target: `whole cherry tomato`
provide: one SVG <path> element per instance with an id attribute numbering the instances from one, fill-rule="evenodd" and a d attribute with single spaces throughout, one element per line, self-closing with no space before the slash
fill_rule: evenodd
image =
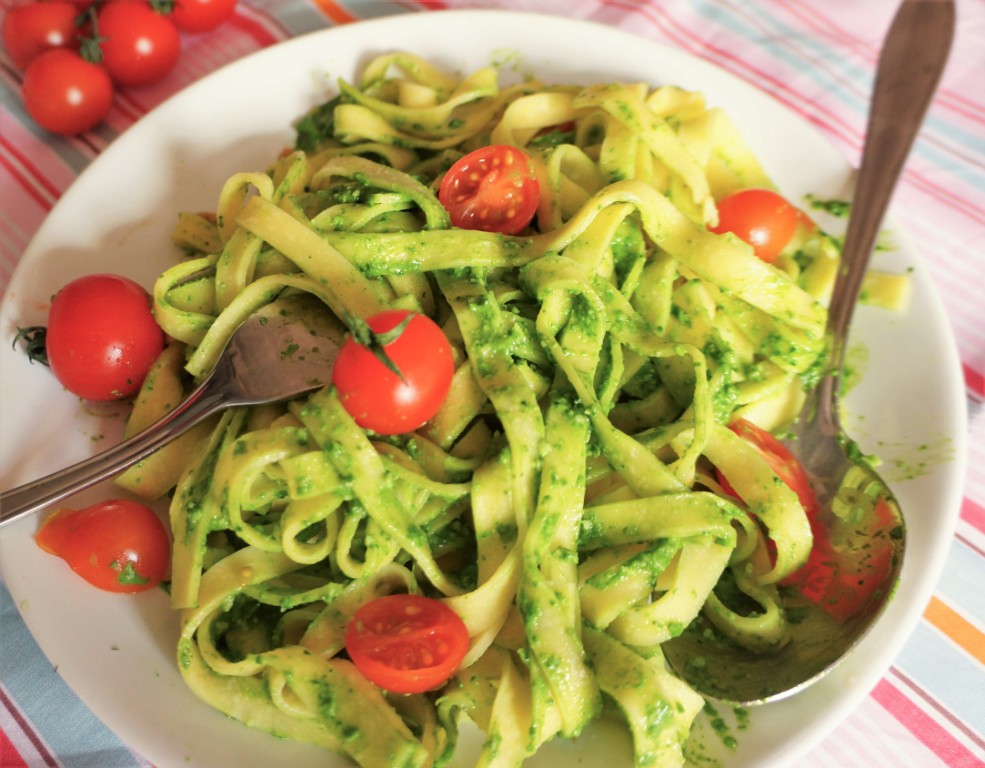
<path id="1" fill-rule="evenodd" d="M 149 294 L 138 283 L 117 275 L 97 274 L 79 278 L 69 283 L 56 294 L 49 313 L 46 343 L 48 361 L 55 376 L 68 390 L 85 399 L 100 401 L 122 399 L 138 392 L 150 368 L 164 348 L 165 336 L 153 318 Z"/>
<path id="2" fill-rule="evenodd" d="M 78 47 L 76 38 L 79 32 L 75 22 L 79 12 L 74 3 L 53 0 L 49 2 L 31 2 L 13 6 L 7 9 L 0 29 L 3 45 L 16 67 L 23 69 L 40 54 L 48 50 L 58 48 L 69 48 L 74 49 Z"/>
<path id="3" fill-rule="evenodd" d="M 772 263 L 792 238 L 801 219 L 798 210 L 779 194 L 767 189 L 750 188 L 738 191 L 727 196 L 718 202 L 719 223 L 710 230 L 717 233 L 731 232 L 744 241 L 752 245 L 757 256 L 765 262 Z"/>
<path id="4" fill-rule="evenodd" d="M 174 69 L 180 54 L 180 36 L 174 24 L 167 16 L 157 12 L 147 3 L 134 0 L 114 0 L 100 6 L 97 18 L 104 65 L 115 83 L 126 86 L 137 86 L 150 84 L 161 80 Z"/>
<path id="5" fill-rule="evenodd" d="M 359 425 L 380 434 L 399 434 L 415 430 L 433 417 L 443 402 L 449 390 L 454 371 L 454 363 L 451 348 L 444 333 L 436 323 L 426 316 L 402 310 L 390 310 L 373 316 L 366 322 L 372 338 L 359 338 L 360 332 L 350 336 L 343 345 L 334 365 L 332 379 L 343 405 Z M 390 366 L 380 356 L 388 359 Z"/>
<path id="6" fill-rule="evenodd" d="M 457 669 L 469 648 L 469 633 L 462 619 L 444 603 L 424 596 L 405 594 L 394 594 L 372 600 L 359 608 L 347 626 L 345 634 L 346 651 L 358 670 L 369 680 L 382 688 L 395 693 L 418 693 L 434 689 L 446 682 Z"/>
<path id="7" fill-rule="evenodd" d="M 113 93 L 111 79 L 102 67 L 84 60 L 75 52 L 65 49 L 52 49 L 41 54 L 32 61 L 26 70 L 23 83 L 23 97 L 26 110 L 39 125 L 52 132 L 63 135 L 74 135 L 90 130 L 103 120 L 112 105 Z"/>
<path id="8" fill-rule="evenodd" d="M 449 212 L 453 225 L 462 228 L 516 235 L 531 222 L 539 205 L 539 184 L 530 160 L 522 150 L 508 145 L 490 145 L 471 152 L 454 163 L 443 178 L 439 188 L 439 200 Z"/>
<path id="9" fill-rule="evenodd" d="M 202 33 L 214 30 L 233 16 L 238 0 L 174 0 L 173 9 L 170 16 L 174 24 L 181 30 L 188 33 Z"/>
<path id="10" fill-rule="evenodd" d="M 60 508 L 47 518 L 36 536 L 36 541 L 42 549 L 63 559 L 84 579 L 98 588 L 113 592 L 130 593 L 144 591 L 158 585 L 167 573 L 170 556 L 170 542 L 166 527 L 155 513 L 143 504 L 125 499 L 117 499 L 97 503 L 79 510 Z"/>

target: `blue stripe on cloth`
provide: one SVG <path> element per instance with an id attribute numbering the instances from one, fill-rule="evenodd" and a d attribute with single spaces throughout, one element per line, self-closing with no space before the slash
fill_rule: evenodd
<path id="1" fill-rule="evenodd" d="M 59 764 L 65 768 L 146 768 L 149 764 L 139 759 L 79 700 L 46 659 L 21 618 L 6 587 L 0 582 L 0 636 L 3 640 L 0 655 L 0 681 L 21 712 L 32 724 L 36 732 L 51 750 L 58 755 Z"/>
<path id="2" fill-rule="evenodd" d="M 297 36 L 325 28 L 329 26 L 328 19 L 309 3 L 285 3 L 281 6 L 272 6 L 263 10 L 274 18 L 288 30 L 292 36 Z M 257 7 L 262 9 L 262 5 Z"/>
<path id="3" fill-rule="evenodd" d="M 738 57 L 756 68 L 763 64 L 759 57 L 767 54 L 797 73 L 799 88 L 803 83 L 812 82 L 822 92 L 837 92 L 842 107 L 857 114 L 867 114 L 872 77 L 870 68 L 851 55 L 832 56 L 831 46 L 823 40 L 815 38 L 803 29 L 791 26 L 782 21 L 779 14 L 763 14 L 761 10 L 722 0 L 700 0 L 695 5 L 695 11 L 712 19 L 716 26 L 728 31 L 756 46 L 755 55 L 746 55 L 752 52 L 739 52 Z M 805 67 L 805 62 L 814 62 L 817 66 Z"/>
<path id="4" fill-rule="evenodd" d="M 985 670 L 971 657 L 946 637 L 932 628 L 927 622 L 921 622 L 913 633 L 894 665 L 927 692 L 949 712 L 979 733 L 985 733 L 985 710 L 982 706 L 982 691 L 985 686 Z"/>
<path id="5" fill-rule="evenodd" d="M 755 67 L 759 56 L 769 56 L 796 70 L 800 83 L 812 82 L 822 91 L 836 96 L 843 110 L 839 113 L 844 117 L 846 109 L 860 116 L 867 114 L 872 83 L 872 68 L 867 62 L 859 62 L 856 54 L 839 51 L 842 55 L 832 56 L 832 49 L 827 41 L 782 21 L 780 14 L 762 14 L 761 10 L 726 2 L 729 12 L 720 14 L 721 0 L 703 0 L 696 4 L 696 11 L 713 16 L 717 25 L 757 45 L 757 56 L 749 57 Z M 985 135 L 975 131 L 976 122 L 949 119 L 943 106 L 929 112 L 924 129 L 924 137 L 936 134 L 943 141 L 933 142 L 921 139 L 915 146 L 914 153 L 922 159 L 960 177 L 965 183 L 980 189 L 985 187 L 985 166 L 968 161 L 969 156 L 985 148 Z M 817 5 L 804 4 L 798 9 L 800 13 L 821 16 L 822 12 Z M 805 61 L 816 63 L 815 67 L 803 67 Z"/>
<path id="6" fill-rule="evenodd" d="M 985 590 L 981 589 L 985 582 L 985 559 L 962 541 L 953 541 L 947 559 L 947 563 L 936 589 L 937 594 L 942 595 L 949 604 L 964 614 L 977 617 L 985 617 Z"/>

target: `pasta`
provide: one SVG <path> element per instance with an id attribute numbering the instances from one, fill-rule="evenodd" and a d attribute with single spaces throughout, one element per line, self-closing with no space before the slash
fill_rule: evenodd
<path id="1" fill-rule="evenodd" d="M 340 324 L 391 307 L 409 308 L 436 318 L 455 347 L 457 366 L 450 393 L 436 417 L 416 432 L 387 439 L 356 427 L 331 386 L 290 404 L 231 410 L 122 476 L 118 482 L 146 496 L 174 492 L 170 510 L 174 541 L 171 596 L 182 620 L 178 664 L 188 685 L 207 703 L 248 725 L 344 753 L 363 766 L 440 766 L 452 756 L 462 719 L 474 721 L 487 735 L 479 761 L 484 767 L 517 765 L 554 737 L 574 737 L 603 713 L 626 720 L 639 766 L 681 766 L 691 725 L 704 701 L 666 665 L 660 647 L 703 614 L 729 639 L 760 653 L 783 647 L 789 628 L 777 584 L 807 561 L 812 531 L 798 499 L 755 449 L 725 426 L 740 417 L 772 430 L 793 418 L 824 357 L 825 303 L 838 264 L 837 244 L 817 228 L 803 225 L 776 265 L 766 265 L 739 239 L 711 233 L 718 198 L 739 188 L 773 185 L 726 115 L 692 91 L 635 84 L 551 86 L 532 80 L 504 88 L 492 67 L 455 77 L 406 52 L 371 60 L 357 84 L 340 82 L 340 96 L 301 121 L 298 144 L 264 171 L 233 175 L 220 193 L 215 216 L 183 213 L 173 235 L 187 257 L 160 277 L 154 289 L 155 316 L 173 340 L 132 417 L 142 423 L 174 406 L 175 397 L 156 394 L 204 376 L 240 320 L 271 302 L 312 322 Z M 343 629 L 359 605 L 392 591 L 437 595 L 463 617 L 472 641 L 460 671 L 439 691 L 405 696 L 388 695 L 362 677 L 344 655 Z M 516 236 L 453 228 L 434 191 L 447 167 L 464 153 L 492 142 L 523 147 L 535 165 L 542 195 L 533 228 Z M 721 492 L 718 470 L 745 502 Z M 742 598 L 737 604 L 719 586 L 727 581 Z"/>

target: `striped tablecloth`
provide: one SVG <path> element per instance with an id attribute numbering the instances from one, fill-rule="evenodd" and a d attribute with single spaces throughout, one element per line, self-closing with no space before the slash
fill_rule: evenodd
<path id="1" fill-rule="evenodd" d="M 898 0 L 500 0 L 496 2 L 416 0 L 252 0 L 241 3 L 232 21 L 208 36 L 187 37 L 177 70 L 160 85 L 120 92 L 104 126 L 71 140 L 56 139 L 31 124 L 20 103 L 21 76 L 4 56 L 0 61 L 0 292 L 5 288 L 34 232 L 76 176 L 118 136 L 152 107 L 223 64 L 304 32 L 378 16 L 470 7 L 501 7 L 583 18 L 618 27 L 703 57 L 766 90 L 821 129 L 854 163 L 861 151 L 868 96 L 880 44 Z M 960 520 L 945 572 L 912 638 L 888 673 L 857 710 L 804 760 L 803 765 L 831 768 L 887 766 L 966 768 L 985 764 L 985 496 L 985 30 L 985 0 L 958 0 L 958 32 L 950 63 L 893 204 L 898 216 L 930 265 L 956 334 L 967 386 L 969 417 L 969 469 Z M 119 741 L 67 688 L 33 642 L 5 589 L 0 584 L 0 768 L 47 766 L 107 768 L 150 765 L 136 751 Z"/>

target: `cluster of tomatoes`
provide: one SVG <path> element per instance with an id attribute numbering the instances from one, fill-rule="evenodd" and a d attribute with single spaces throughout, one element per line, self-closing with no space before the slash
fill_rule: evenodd
<path id="1" fill-rule="evenodd" d="M 2 22 L 2 42 L 15 67 L 24 70 L 23 95 L 26 110 L 39 125 L 55 134 L 72 135 L 88 131 L 102 121 L 112 105 L 114 86 L 141 86 L 160 81 L 174 69 L 181 52 L 181 33 L 204 33 L 215 29 L 232 16 L 237 0 L 37 0 L 9 7 Z"/>

